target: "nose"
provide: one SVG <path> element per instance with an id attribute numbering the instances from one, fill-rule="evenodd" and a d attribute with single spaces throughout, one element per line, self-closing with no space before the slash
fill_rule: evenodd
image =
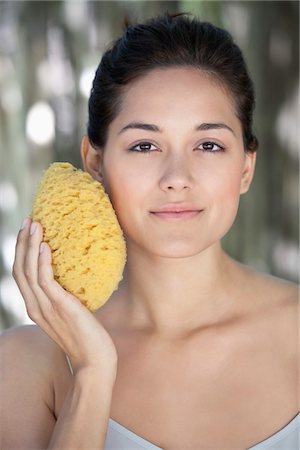
<path id="1" fill-rule="evenodd" d="M 170 160 L 166 161 L 166 165 L 159 183 L 160 187 L 163 191 L 174 191 L 179 192 L 184 189 L 192 189 L 194 183 L 190 168 L 188 167 L 188 163 L 180 157 L 174 157 L 171 162 Z"/>

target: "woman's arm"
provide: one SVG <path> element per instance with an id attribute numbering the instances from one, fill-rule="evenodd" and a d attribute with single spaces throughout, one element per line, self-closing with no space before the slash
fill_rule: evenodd
<path id="1" fill-rule="evenodd" d="M 41 449 L 52 448 L 63 450 L 93 448 L 101 449 L 104 443 L 109 414 L 112 391 L 116 376 L 118 355 L 112 338 L 95 316 L 83 306 L 79 300 L 61 287 L 54 278 L 52 267 L 51 252 L 47 243 L 40 247 L 43 235 L 41 225 L 36 223 L 30 229 L 31 221 L 27 220 L 18 234 L 15 259 L 13 267 L 13 275 L 23 296 L 29 317 L 59 346 L 63 353 L 69 357 L 74 372 L 73 381 L 56 423 L 54 415 L 54 408 L 48 407 L 52 400 L 47 397 L 50 381 L 44 386 L 42 374 L 36 375 L 33 354 L 40 360 L 44 351 L 35 347 L 32 338 L 29 346 L 22 342 L 16 343 L 14 332 L 6 334 L 1 341 L 4 358 L 5 376 L 1 388 L 4 400 L 1 413 L 5 420 L 4 448 Z M 43 370 L 48 364 L 48 371 L 44 369 L 45 377 L 60 367 L 50 369 L 51 360 L 40 365 L 38 369 Z M 23 372 L 28 364 L 33 364 L 25 378 Z M 29 374 L 33 374 L 34 384 Z M 19 373 L 21 384 L 17 381 Z"/>
<path id="2" fill-rule="evenodd" d="M 68 393 L 59 416 L 48 447 L 50 449 L 76 449 L 81 450 L 88 449 L 103 450 L 104 446 L 110 411 L 112 392 L 114 380 L 112 379 L 101 380 L 101 370 L 86 370 L 76 375 Z"/>
<path id="3" fill-rule="evenodd" d="M 110 411 L 111 397 L 115 376 L 113 372 L 109 375 L 99 368 L 87 369 L 80 371 L 70 380 L 66 363 L 58 347 L 40 330 L 34 326 L 23 326 L 5 331 L 0 339 L 1 385 L 0 415 L 1 431 L 0 448 L 4 450 L 61 449 L 103 449 Z M 56 379 L 60 381 L 60 387 L 69 384 L 69 388 L 57 420 L 55 416 L 55 402 L 53 376 L 57 370 Z"/>

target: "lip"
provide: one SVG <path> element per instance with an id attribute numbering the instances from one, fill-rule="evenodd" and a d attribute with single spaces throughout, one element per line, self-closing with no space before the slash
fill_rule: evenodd
<path id="1" fill-rule="evenodd" d="M 197 216 L 203 209 L 198 208 L 193 205 L 189 204 L 178 204 L 172 203 L 174 204 L 167 204 L 161 207 L 154 211 L 150 211 L 153 215 L 159 218 L 164 219 L 174 219 L 176 220 L 189 219 Z"/>
<path id="2" fill-rule="evenodd" d="M 156 213 L 169 213 L 169 212 L 173 213 L 190 212 L 200 211 L 203 209 L 194 206 L 194 205 L 186 203 L 170 203 L 168 204 L 162 205 L 164 206 L 158 208 L 153 211 L 149 212 Z"/>
<path id="3" fill-rule="evenodd" d="M 201 211 L 199 209 L 198 211 L 194 210 L 195 211 L 191 211 L 171 212 L 152 212 L 153 215 L 159 218 L 164 219 L 174 219 L 176 220 L 189 219 L 197 216 Z"/>

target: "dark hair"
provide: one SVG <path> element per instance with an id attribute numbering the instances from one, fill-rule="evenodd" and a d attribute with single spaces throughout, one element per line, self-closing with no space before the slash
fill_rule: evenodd
<path id="1" fill-rule="evenodd" d="M 258 142 L 252 131 L 252 117 L 255 104 L 254 89 L 241 50 L 234 42 L 230 33 L 207 22 L 202 22 L 195 18 L 191 19 L 182 14 L 171 15 L 167 14 L 152 19 L 140 24 L 128 25 L 122 37 L 115 41 L 111 49 L 105 52 L 96 71 L 89 101 L 89 116 L 87 132 L 91 144 L 95 147 L 100 149 L 105 147 L 109 126 L 119 113 L 124 89 L 131 82 L 145 75 L 151 70 L 161 68 L 189 66 L 205 71 L 222 83 L 233 98 L 237 114 L 242 126 L 245 151 L 255 152 L 258 146 Z"/>

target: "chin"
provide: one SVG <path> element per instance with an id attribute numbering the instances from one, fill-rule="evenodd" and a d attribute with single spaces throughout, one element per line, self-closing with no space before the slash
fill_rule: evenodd
<path id="1" fill-rule="evenodd" d="M 147 245 L 147 251 L 152 254 L 159 257 L 164 258 L 176 259 L 183 258 L 189 258 L 198 255 L 206 250 L 216 242 L 192 242 L 190 240 L 187 242 L 182 241 L 180 242 L 177 241 L 160 243 L 159 245 L 153 245 L 149 248 Z"/>
<path id="2" fill-rule="evenodd" d="M 194 257 L 211 248 L 212 249 L 220 245 L 222 237 L 227 233 L 229 226 L 222 224 L 222 227 L 215 227 L 214 231 L 210 226 L 206 227 L 206 232 L 199 230 L 193 230 L 183 229 L 165 233 L 151 232 L 139 234 L 139 235 L 131 229 L 129 234 L 125 232 L 128 252 L 132 249 L 133 253 L 140 252 L 159 257 L 164 258 L 176 259 Z"/>

